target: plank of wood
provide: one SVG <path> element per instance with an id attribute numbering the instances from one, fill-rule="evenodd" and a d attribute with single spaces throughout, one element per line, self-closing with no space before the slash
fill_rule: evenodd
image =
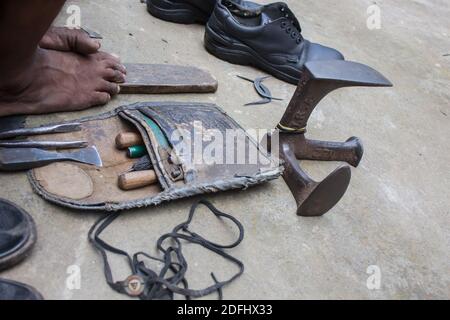
<path id="1" fill-rule="evenodd" d="M 216 91 L 218 87 L 218 81 L 209 73 L 196 67 L 161 64 L 125 64 L 127 71 L 126 82 L 121 85 L 121 94 L 158 94 L 181 93 L 212 93 Z"/>

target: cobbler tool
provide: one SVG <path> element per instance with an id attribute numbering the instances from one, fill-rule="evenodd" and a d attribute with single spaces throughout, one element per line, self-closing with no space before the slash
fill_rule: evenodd
<path id="1" fill-rule="evenodd" d="M 263 98 L 262 100 L 249 103 L 247 103 L 243 106 L 251 106 L 262 105 L 270 103 L 272 100 L 268 98 Z"/>
<path id="2" fill-rule="evenodd" d="M 261 149 L 251 135 L 217 105 L 207 103 L 165 102 L 142 102 L 120 107 L 92 117 L 82 119 L 82 132 L 74 134 L 63 134 L 57 136 L 83 137 L 98 148 L 104 161 L 104 167 L 100 168 L 69 162 L 57 163 L 30 171 L 28 176 L 33 189 L 46 200 L 64 207 L 85 211 L 121 211 L 141 207 L 152 206 L 182 198 L 209 193 L 223 192 L 227 190 L 243 190 L 280 178 L 284 168 L 277 158 L 269 155 Z M 155 170 L 159 182 L 148 187 L 128 192 L 121 190 L 118 185 L 119 175 L 132 170 Z M 120 132 L 136 132 L 142 136 L 148 153 L 143 158 L 131 159 L 126 156 L 126 151 L 116 150 L 115 139 Z M 194 161 L 192 155 L 191 142 L 202 142 L 201 151 L 211 145 L 209 157 L 215 152 L 216 161 Z M 213 145 L 210 136 L 214 139 L 214 134 L 208 134 L 207 138 L 194 135 L 214 128 L 224 137 L 231 132 L 240 134 L 227 137 L 229 141 Z M 235 157 L 226 163 L 217 158 L 217 150 L 230 143 Z M 245 148 L 245 152 L 236 155 L 235 146 Z M 157 137 L 160 132 L 165 140 L 160 141 Z M 154 124 L 159 125 L 159 130 L 151 128 Z M 152 120 L 147 122 L 145 116 Z"/>
<path id="3" fill-rule="evenodd" d="M 267 76 L 259 77 L 254 80 L 251 79 L 243 76 L 237 75 L 238 78 L 248 81 L 252 83 L 253 83 L 254 87 L 257 92 L 263 99 L 263 100 L 255 102 L 245 104 L 245 106 L 259 105 L 264 104 L 270 103 L 273 99 L 274 100 L 282 101 L 283 99 L 273 97 L 269 89 L 263 83 L 263 81 L 271 77 Z"/>
<path id="4" fill-rule="evenodd" d="M 133 132 L 121 132 L 116 137 L 115 142 L 117 149 L 122 150 L 126 150 L 128 158 L 139 158 L 143 157 L 147 155 L 147 150 L 145 146 L 141 135 Z"/>
<path id="5" fill-rule="evenodd" d="M 169 142 L 166 137 L 164 133 L 156 122 L 152 119 L 147 116 L 144 116 L 143 118 L 148 126 L 149 126 L 155 137 L 160 147 L 165 148 L 163 149 L 169 150 L 170 148 Z"/>
<path id="6" fill-rule="evenodd" d="M 0 132 L 0 139 L 6 139 L 20 137 L 38 135 L 56 133 L 63 133 L 81 131 L 81 123 L 69 123 L 67 124 L 63 124 L 51 126 L 46 126 L 34 128 L 25 128 Z"/>
<path id="7" fill-rule="evenodd" d="M 320 101 L 329 93 L 339 88 L 359 86 L 372 87 L 392 87 L 391 82 L 378 72 L 368 66 L 353 62 L 335 60 L 337 61 L 320 61 L 307 63 L 305 69 L 292 99 L 285 113 L 278 126 L 275 134 L 279 135 L 279 148 L 280 158 L 285 161 L 285 170 L 283 177 L 294 196 L 297 203 L 297 214 L 301 216 L 321 216 L 335 206 L 345 193 L 349 185 L 351 177 L 351 171 L 349 166 L 342 166 L 337 169 L 321 182 L 314 181 L 302 170 L 299 164 L 298 160 L 339 161 L 345 162 L 357 168 L 363 156 L 363 147 L 361 141 L 354 137 L 343 143 L 310 140 L 305 137 L 308 121 L 313 111 Z M 271 145 L 267 148 L 270 152 Z"/>
<path id="8" fill-rule="evenodd" d="M 24 128 L 26 120 L 26 116 L 10 116 L 6 117 L 0 117 L 0 132 L 9 131 L 13 129 Z"/>
<path id="9" fill-rule="evenodd" d="M 115 141 L 116 142 L 116 146 L 119 150 L 123 150 L 136 145 L 141 145 L 143 144 L 143 140 L 141 136 L 141 135 L 138 134 L 133 132 L 123 132 L 119 134 L 118 134 Z"/>
<path id="10" fill-rule="evenodd" d="M 118 179 L 118 184 L 119 188 L 125 191 L 133 190 L 145 187 L 157 183 L 157 177 L 155 171 L 151 170 L 153 166 L 149 157 L 141 135 L 133 132 L 121 132 L 116 138 L 116 147 L 120 150 L 127 150 L 127 156 L 130 158 L 134 158 L 138 159 L 128 171 L 121 174 Z"/>
<path id="11" fill-rule="evenodd" d="M 84 148 L 88 146 L 88 143 L 84 141 L 70 141 L 66 142 L 58 141 L 39 141 L 17 140 L 13 140 L 11 141 L 0 141 L 0 147 L 7 148 L 30 148 L 53 149 L 65 149 L 80 148 Z"/>
<path id="12" fill-rule="evenodd" d="M 146 145 L 136 145 L 127 148 L 127 155 L 128 157 L 133 159 L 138 158 L 140 158 L 146 155 L 147 154 L 147 150 L 145 146 Z"/>
<path id="13" fill-rule="evenodd" d="M 84 148 L 88 146 L 87 141 L 41 141 L 19 140 L 0 140 L 0 148 L 30 148 L 53 149 L 63 149 Z M 41 135 L 44 134 L 63 133 L 80 131 L 82 126 L 78 123 L 69 123 L 71 124 L 66 124 L 33 128 L 24 128 L 0 132 L 0 139 L 10 139 L 20 137 Z"/>
<path id="14" fill-rule="evenodd" d="M 151 130 L 154 136 L 157 141 L 158 147 L 158 152 L 161 159 L 161 163 L 169 174 L 172 180 L 175 181 L 182 180 L 184 177 L 184 173 L 182 167 L 179 162 L 176 156 L 173 156 L 172 151 L 173 151 L 170 143 L 165 134 L 160 127 L 154 120 L 147 116 L 143 116 L 146 123 Z"/>
<path id="15" fill-rule="evenodd" d="M 134 190 L 154 184 L 158 182 L 156 174 L 153 169 L 153 165 L 149 156 L 148 155 L 146 147 L 143 145 L 135 145 L 127 148 L 127 153 L 128 157 L 138 159 L 129 170 L 125 172 L 120 175 L 118 181 L 118 185 L 121 189 L 126 191 L 130 190 Z M 123 144 L 118 142 L 120 146 L 128 144 L 132 139 L 134 141 L 137 135 L 135 137 L 127 136 L 129 137 L 122 136 L 123 141 L 118 136 L 116 140 L 121 140 L 120 142 L 127 142 Z"/>
<path id="16" fill-rule="evenodd" d="M 120 85 L 121 89 L 120 94 L 149 94 L 194 93 L 212 93 L 218 90 L 218 82 L 209 73 L 196 67 L 161 64 L 125 64 L 127 71 L 126 82 Z"/>
<path id="17" fill-rule="evenodd" d="M 103 36 L 96 32 L 92 30 L 85 27 L 83 27 L 80 29 L 87 33 L 90 38 L 93 39 L 103 39 Z"/>
<path id="18" fill-rule="evenodd" d="M 139 171 L 148 170 L 153 169 L 153 165 L 149 155 L 148 154 L 138 159 L 133 165 L 128 172 Z"/>
<path id="19" fill-rule="evenodd" d="M 0 171 L 15 171 L 32 169 L 44 166 L 54 162 L 65 161 L 73 161 L 93 165 L 100 167 L 103 165 L 99 153 L 95 147 L 89 147 L 73 152 L 62 152 L 48 151 L 36 148 L 12 148 L 10 149 L 0 148 Z"/>
<path id="20" fill-rule="evenodd" d="M 158 182 L 156 174 L 154 170 L 144 170 L 140 171 L 137 171 L 124 173 L 119 176 L 118 184 L 121 189 L 126 191 L 131 190 L 137 189 L 151 185 L 152 185 Z"/>

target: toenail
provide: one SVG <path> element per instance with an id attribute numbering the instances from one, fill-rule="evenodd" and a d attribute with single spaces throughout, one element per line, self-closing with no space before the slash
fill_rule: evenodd
<path id="1" fill-rule="evenodd" d="M 111 55 L 116 58 L 119 59 L 120 59 L 120 56 L 118 54 L 112 53 Z"/>
<path id="2" fill-rule="evenodd" d="M 121 86 L 119 84 L 117 87 L 117 94 L 119 94 L 121 90 Z"/>

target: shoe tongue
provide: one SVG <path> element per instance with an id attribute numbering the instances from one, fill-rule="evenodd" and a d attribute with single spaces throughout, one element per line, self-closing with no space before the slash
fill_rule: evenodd
<path id="1" fill-rule="evenodd" d="M 266 5 L 260 5 L 256 3 L 250 1 L 238 0 L 222 0 L 222 4 L 226 6 L 230 12 L 237 16 L 245 18 L 260 18 L 259 24 L 267 24 L 284 17 L 288 15 L 290 20 L 294 26 L 298 29 L 299 33 L 301 33 L 301 27 L 299 22 L 292 11 L 289 8 L 286 3 L 278 2 Z"/>
<path id="2" fill-rule="evenodd" d="M 290 9 L 286 3 L 281 2 L 277 2 L 275 3 L 269 4 L 265 6 L 264 7 L 262 11 L 262 15 L 267 16 L 266 20 L 268 19 L 271 21 L 277 20 L 281 18 L 286 17 L 288 14 L 288 18 L 298 30 L 301 34 L 301 26 L 298 20 L 295 15 Z"/>
<path id="3" fill-rule="evenodd" d="M 222 3 L 224 5 L 228 8 L 229 11 L 238 16 L 243 17 L 257 17 L 261 15 L 261 12 L 264 7 L 264 6 L 249 1 L 237 0 L 223 0 Z"/>

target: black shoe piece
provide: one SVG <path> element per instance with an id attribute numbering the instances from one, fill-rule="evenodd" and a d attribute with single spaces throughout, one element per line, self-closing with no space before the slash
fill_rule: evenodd
<path id="1" fill-rule="evenodd" d="M 213 10 L 217 0 L 147 0 L 147 9 L 150 14 L 160 19 L 172 22 L 184 24 L 193 24 L 195 23 L 206 24 Z"/>
<path id="2" fill-rule="evenodd" d="M 0 199 L 0 271 L 9 268 L 23 260 L 29 253 L 35 243 L 37 238 L 36 227 L 32 217 L 27 212 L 8 201 Z"/>
<path id="3" fill-rule="evenodd" d="M 0 300 L 43 300 L 42 296 L 37 290 L 30 286 L 17 282 L 9 280 L 0 279 Z"/>
<path id="4" fill-rule="evenodd" d="M 310 61 L 325 60 L 344 60 L 343 54 L 334 49 L 310 42 L 302 37 L 300 24 L 294 14 L 284 2 L 273 3 L 265 6 L 241 0 L 219 0 L 206 26 L 205 41 L 205 47 L 212 54 L 223 60 L 236 64 L 251 65 L 267 72 L 280 79 L 293 84 L 298 84 L 305 63 Z"/>

